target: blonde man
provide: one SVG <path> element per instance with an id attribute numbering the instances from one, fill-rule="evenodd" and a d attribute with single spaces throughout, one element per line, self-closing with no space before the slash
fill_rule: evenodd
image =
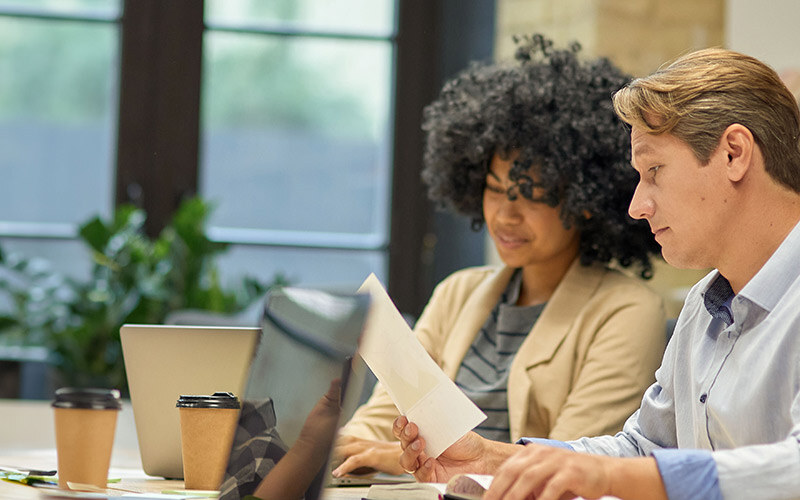
<path id="1" fill-rule="evenodd" d="M 647 219 L 668 263 L 687 268 L 716 268 L 691 290 L 653 385 L 620 434 L 560 443 L 527 440 L 527 446 L 496 443 L 468 434 L 436 460 L 425 456 L 416 426 L 399 417 L 394 428 L 404 450 L 400 464 L 422 480 L 441 480 L 459 471 L 495 473 L 495 479 L 485 499 L 555 499 L 577 495 L 592 498 L 610 494 L 621 498 L 720 499 L 800 498 L 800 264 L 800 112 L 794 99 L 774 71 L 756 59 L 727 50 L 711 49 L 692 53 L 648 77 L 635 80 L 614 96 L 615 111 L 631 128 L 632 164 L 641 177 L 628 211 L 634 218 Z"/>

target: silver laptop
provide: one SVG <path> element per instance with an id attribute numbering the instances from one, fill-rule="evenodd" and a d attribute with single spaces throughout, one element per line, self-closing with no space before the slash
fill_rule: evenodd
<path id="1" fill-rule="evenodd" d="M 293 445 L 311 410 L 326 392 L 333 379 L 342 378 L 343 384 L 338 419 L 340 424 L 352 415 L 359 402 L 367 367 L 355 355 L 368 310 L 369 296 L 334 294 L 316 290 L 293 288 L 272 289 L 266 299 L 262 323 L 262 337 L 253 362 L 244 394 L 242 410 L 219 500 L 237 499 L 251 493 L 271 468 L 282 459 L 282 450 Z M 336 426 L 332 426 L 317 443 L 316 462 L 303 465 L 303 469 L 295 474 L 296 481 L 291 487 L 301 487 L 307 500 L 316 500 L 329 479 L 329 462 Z M 272 497 L 285 498 L 289 496 L 285 490 L 270 491 Z"/>
<path id="2" fill-rule="evenodd" d="M 180 394 L 211 394 L 217 391 L 226 391 L 242 396 L 260 332 L 259 328 L 141 325 L 126 324 L 120 330 L 121 341 L 143 470 L 147 475 L 171 478 L 183 478 L 179 415 L 175 404 Z"/>

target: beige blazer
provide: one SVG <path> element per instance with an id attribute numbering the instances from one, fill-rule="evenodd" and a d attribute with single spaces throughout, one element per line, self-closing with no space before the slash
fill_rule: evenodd
<path id="1" fill-rule="evenodd" d="M 576 259 L 558 286 L 516 355 L 509 372 L 508 395 L 510 430 L 512 441 L 524 436 L 566 440 L 618 432 L 627 418 L 638 408 L 645 389 L 652 383 L 665 346 L 665 317 L 662 299 L 640 280 L 601 266 L 583 267 Z M 504 291 L 513 272 L 513 268 L 485 266 L 458 271 L 439 284 L 415 326 L 415 333 L 432 357 L 448 376 L 453 380 L 474 338 Z M 370 400 L 356 411 L 341 433 L 376 440 L 393 440 L 391 425 L 398 412 L 384 389 L 377 383 Z"/>

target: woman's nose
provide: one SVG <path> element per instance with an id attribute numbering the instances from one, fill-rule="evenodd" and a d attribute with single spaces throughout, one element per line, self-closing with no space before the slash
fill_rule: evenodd
<path id="1" fill-rule="evenodd" d="M 517 201 L 517 197 L 505 197 L 501 202 L 500 201 L 501 205 L 498 212 L 501 217 L 509 220 L 519 218 L 520 215 L 519 204 Z"/>

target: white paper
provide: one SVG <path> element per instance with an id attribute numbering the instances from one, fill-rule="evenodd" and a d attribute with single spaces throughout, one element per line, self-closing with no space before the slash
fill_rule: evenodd
<path id="1" fill-rule="evenodd" d="M 399 411 L 417 425 L 426 443 L 425 453 L 432 457 L 437 457 L 453 443 L 484 420 L 486 416 L 442 371 L 425 350 L 391 300 L 383 286 L 374 274 L 369 275 L 358 291 L 371 294 L 371 306 L 359 348 L 359 353 L 384 387 Z"/>

